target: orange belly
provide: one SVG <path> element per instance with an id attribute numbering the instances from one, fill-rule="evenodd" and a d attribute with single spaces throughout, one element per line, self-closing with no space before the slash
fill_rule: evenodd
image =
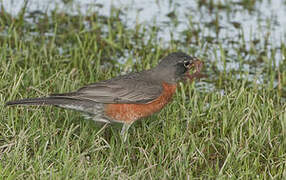
<path id="1" fill-rule="evenodd" d="M 149 116 L 156 112 L 160 111 L 163 107 L 171 101 L 172 97 L 176 90 L 176 85 L 172 85 L 165 83 L 163 83 L 163 93 L 156 99 L 147 104 L 106 104 L 105 107 L 105 115 L 112 120 L 124 123 L 131 123 L 141 118 Z"/>

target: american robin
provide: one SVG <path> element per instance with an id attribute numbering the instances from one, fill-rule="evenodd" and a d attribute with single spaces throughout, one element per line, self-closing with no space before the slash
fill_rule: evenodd
<path id="1" fill-rule="evenodd" d="M 182 80 L 190 79 L 191 81 L 195 78 L 200 78 L 201 76 L 200 72 L 203 64 L 198 58 L 189 56 L 187 54 L 180 52 L 176 52 L 170 54 L 162 59 L 156 67 L 139 72 L 131 73 L 85 86 L 74 92 L 59 94 L 52 94 L 47 97 L 33 98 L 6 102 L 6 105 L 51 105 L 80 111 L 95 121 L 106 122 L 104 123 L 116 122 L 123 123 L 123 127 L 121 133 L 124 137 L 124 141 L 125 141 L 128 129 L 133 122 L 137 120 L 151 115 L 159 111 L 167 104 L 171 101 L 172 97 L 176 90 L 177 83 Z M 195 69 L 194 73 L 191 76 L 188 70 Z"/>

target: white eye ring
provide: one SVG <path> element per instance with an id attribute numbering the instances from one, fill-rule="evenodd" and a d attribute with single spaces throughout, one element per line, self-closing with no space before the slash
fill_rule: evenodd
<path id="1" fill-rule="evenodd" d="M 185 67 L 188 68 L 190 67 L 192 63 L 189 62 L 191 61 L 185 61 L 183 62 Z"/>

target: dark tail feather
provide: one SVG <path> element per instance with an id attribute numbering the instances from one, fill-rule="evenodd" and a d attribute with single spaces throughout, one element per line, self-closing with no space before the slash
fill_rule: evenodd
<path id="1" fill-rule="evenodd" d="M 59 96 L 53 96 L 48 97 L 35 98 L 23 99 L 14 101 L 10 101 L 5 104 L 6 106 L 17 105 L 36 105 L 40 106 L 47 105 L 53 105 L 59 107 L 76 110 L 84 112 L 90 114 L 94 114 L 102 110 L 102 106 L 98 103 L 87 99 L 77 99 L 70 97 L 66 97 L 58 95 Z"/>
<path id="2" fill-rule="evenodd" d="M 55 97 L 51 96 L 51 97 L 32 98 L 18 100 L 14 101 L 10 101 L 5 104 L 6 106 L 17 105 L 67 105 L 75 103 L 79 101 L 81 101 L 80 100 L 64 97 Z"/>

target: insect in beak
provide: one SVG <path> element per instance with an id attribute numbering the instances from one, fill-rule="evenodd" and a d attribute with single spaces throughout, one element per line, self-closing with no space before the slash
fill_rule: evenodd
<path id="1" fill-rule="evenodd" d="M 196 59 L 193 61 L 188 63 L 188 64 L 186 63 L 185 63 L 185 67 L 188 68 L 188 69 L 186 76 L 191 80 L 189 81 L 193 81 L 194 78 L 201 78 L 207 76 L 202 74 L 201 75 L 201 71 L 203 66 L 203 62 L 201 60 L 197 59 Z M 194 69 L 195 72 L 190 75 L 189 72 L 192 69 Z M 186 65 L 187 64 L 187 67 Z"/>

